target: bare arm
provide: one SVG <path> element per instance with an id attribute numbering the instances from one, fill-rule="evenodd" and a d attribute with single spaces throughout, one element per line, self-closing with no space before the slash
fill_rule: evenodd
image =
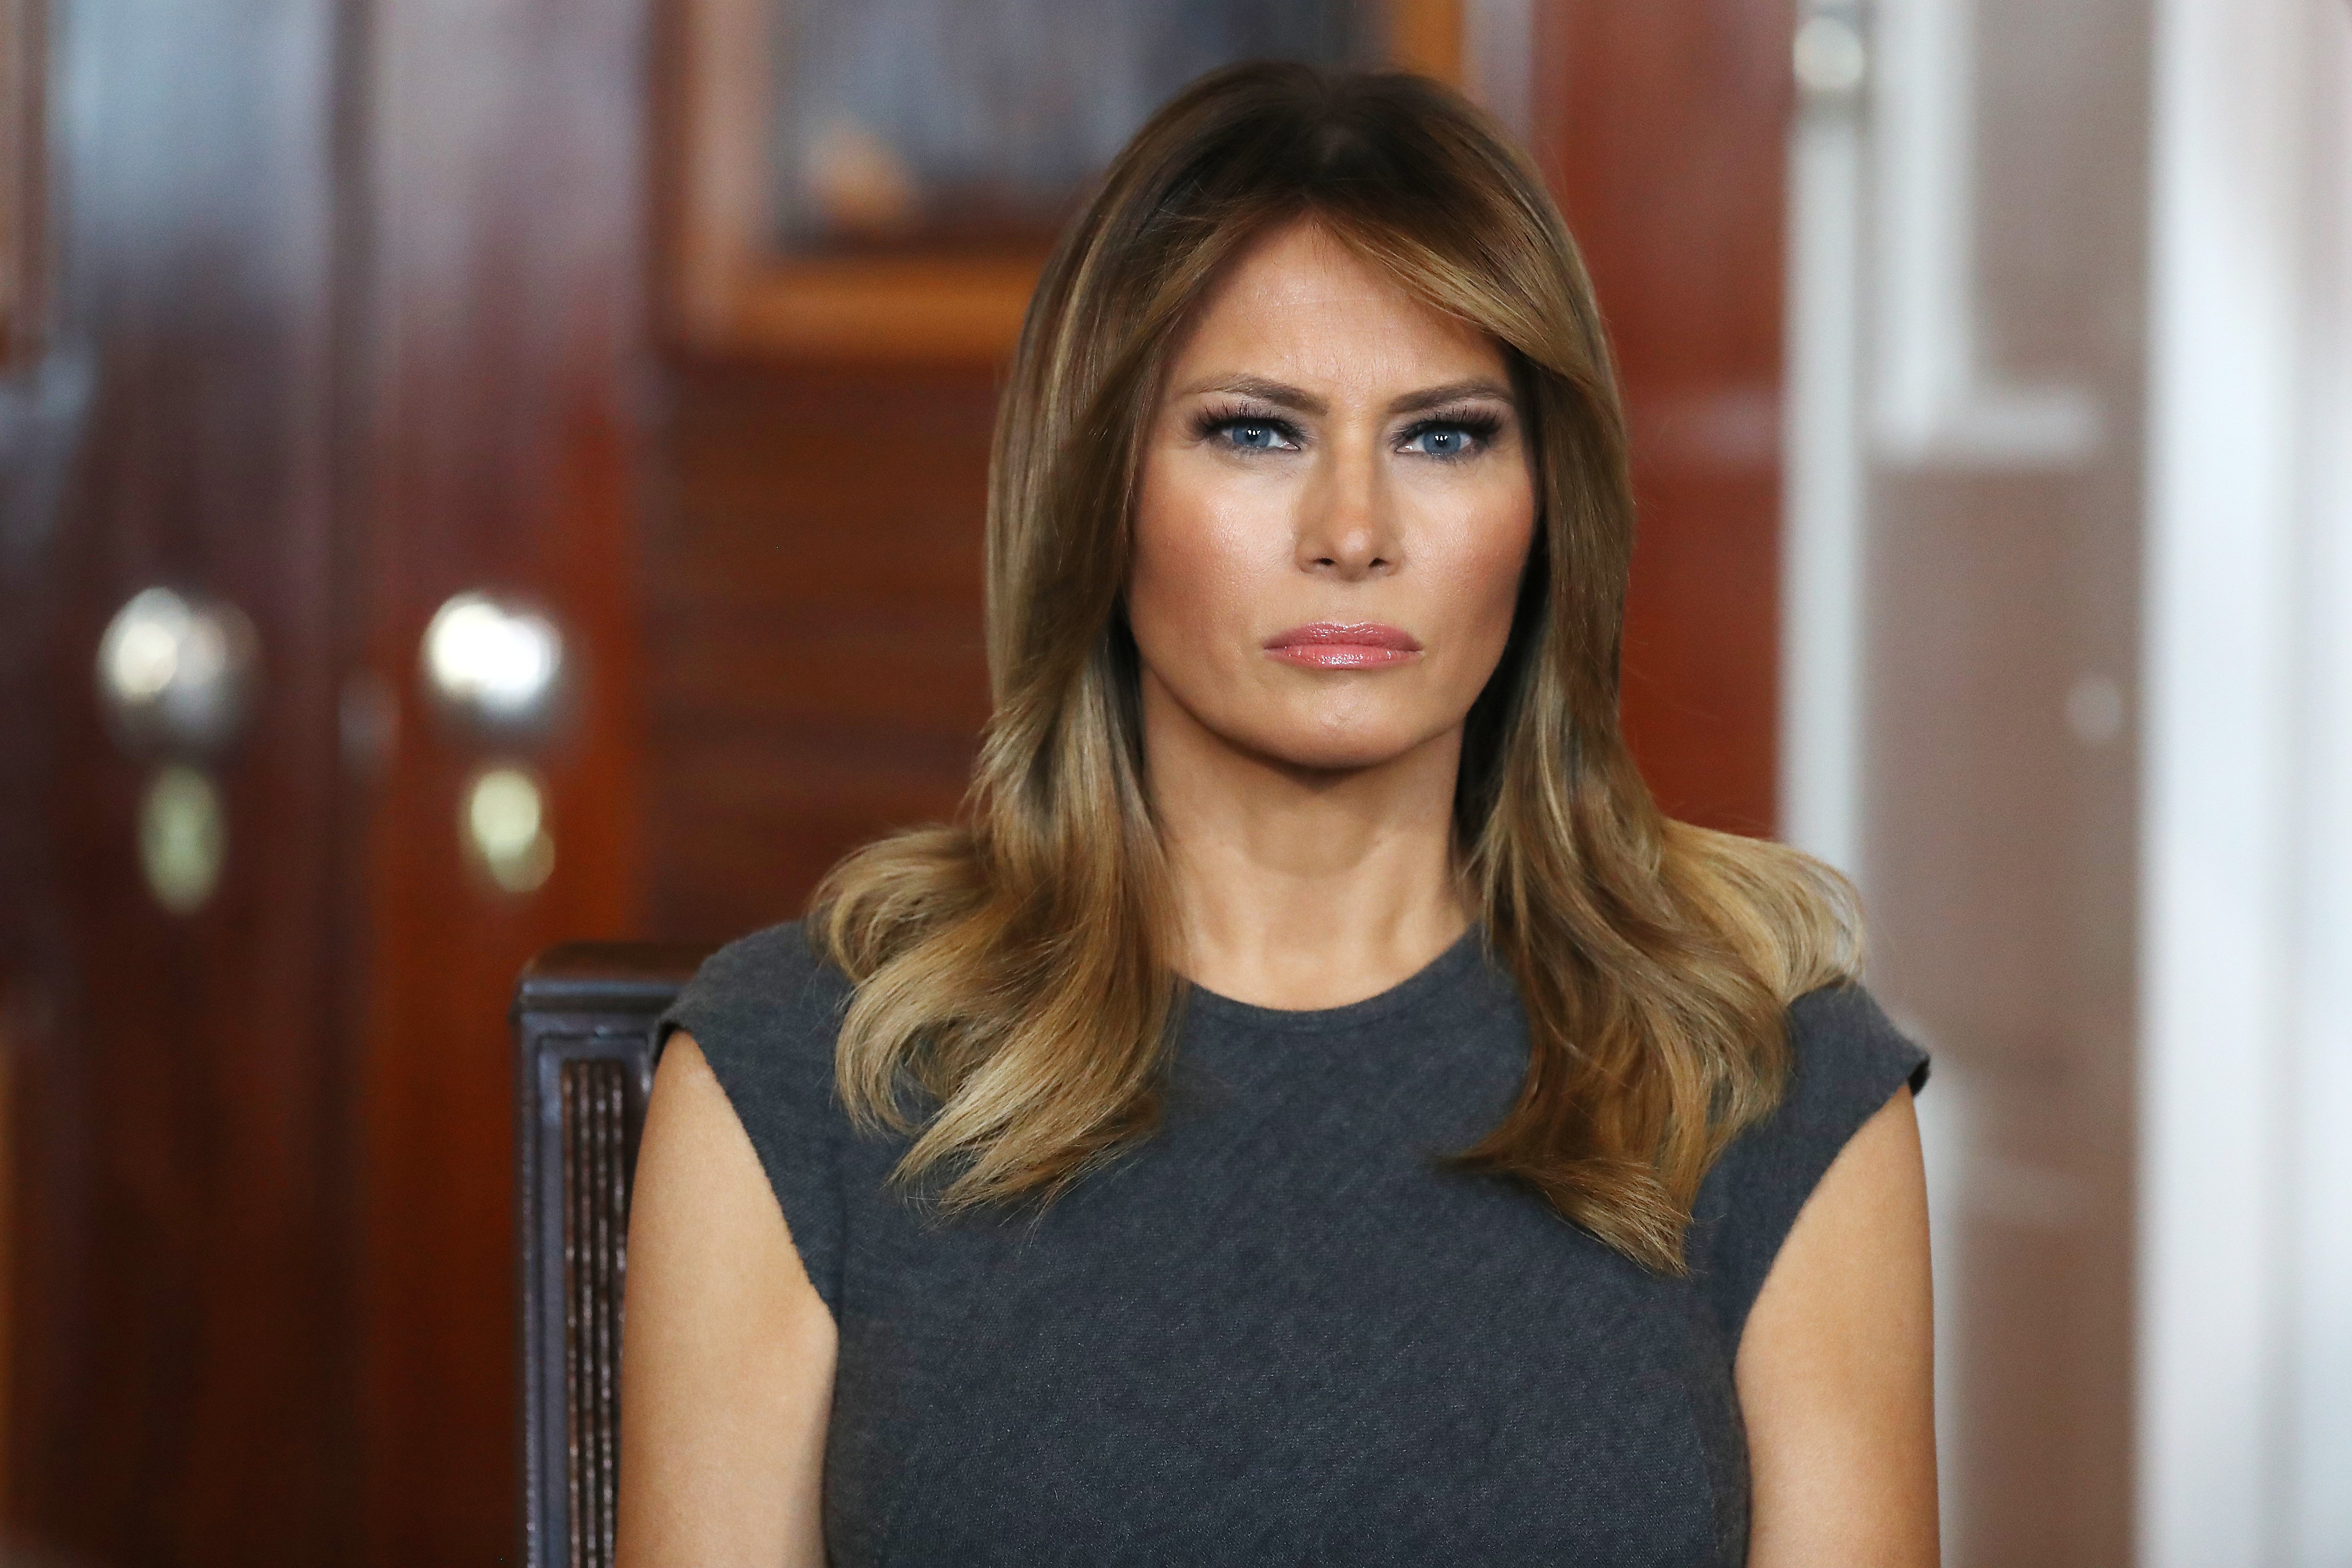
<path id="1" fill-rule="evenodd" d="M 753 1147 L 698 1046 L 684 1034 L 672 1037 L 657 1071 L 635 1173 L 626 1274 L 617 1562 L 625 1568 L 824 1568 L 820 1480 L 836 1350 L 835 1324 L 803 1267 Z"/>
<path id="2" fill-rule="evenodd" d="M 1736 1363 L 1736 1379 L 1748 1435 L 1754 1490 L 1748 1568 L 1934 1568 L 1938 1560 L 1932 1370 L 1932 1313 L 1925 1182 L 1916 1119 L 1908 1089 L 1900 1091 L 1853 1137 L 1802 1208 L 1750 1312 Z"/>

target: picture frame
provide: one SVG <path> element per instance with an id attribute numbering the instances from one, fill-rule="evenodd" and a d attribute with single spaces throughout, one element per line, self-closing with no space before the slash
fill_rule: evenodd
<path id="1" fill-rule="evenodd" d="M 718 354 L 870 362 L 995 362 L 1011 353 L 1051 231 L 1040 229 L 1036 243 L 926 247 L 921 241 L 838 251 L 789 249 L 778 242 L 773 147 L 777 102 L 775 24 L 781 0 L 677 0 L 676 47 L 664 306 L 669 336 L 687 350 Z M 1378 37 L 1372 56 L 1460 86 L 1465 68 L 1465 0 L 1391 0 L 1361 8 Z"/>
<path id="2" fill-rule="evenodd" d="M 0 366 L 11 365 L 37 349 L 41 336 L 47 225 L 43 221 L 46 141 L 42 110 L 45 54 L 41 0 L 0 0 Z"/>

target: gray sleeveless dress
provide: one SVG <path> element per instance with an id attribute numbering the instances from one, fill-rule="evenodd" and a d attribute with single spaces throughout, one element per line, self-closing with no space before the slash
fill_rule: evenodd
<path id="1" fill-rule="evenodd" d="M 770 1177 L 806 1268 L 838 1325 L 840 1352 L 824 1469 L 824 1525 L 835 1565 L 1129 1563 L 1737 1565 L 1746 1558 L 1748 1460 L 1731 1369 L 1744 1320 L 1801 1205 L 1850 1135 L 1906 1082 L 1923 1082 L 1926 1059 L 1855 987 L 1813 993 L 1791 1009 L 1795 1072 L 1777 1118 L 1737 1142 L 1706 1181 L 1690 1245 L 1691 1279 L 1662 1279 L 1623 1259 L 1511 1184 L 1444 1171 L 1431 1157 L 1475 1142 L 1510 1105 L 1525 1067 L 1525 1026 L 1514 987 L 1473 934 L 1394 990 L 1346 1007 L 1270 1011 L 1195 990 L 1186 1007 L 1162 1127 L 1125 1161 L 1085 1181 L 1045 1212 L 936 1221 L 884 1184 L 904 1142 L 853 1132 L 832 1090 L 832 1050 L 848 985 L 788 924 L 738 942 L 711 959 L 664 1022 L 691 1032 L 729 1095 Z"/>

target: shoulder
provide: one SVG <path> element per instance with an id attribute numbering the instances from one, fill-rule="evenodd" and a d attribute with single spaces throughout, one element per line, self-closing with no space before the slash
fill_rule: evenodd
<path id="1" fill-rule="evenodd" d="M 853 989 L 846 976 L 816 952 L 799 922 L 769 928 L 730 944 L 708 959 L 661 1020 L 656 1034 L 662 1042 L 679 1031 L 689 1035 L 760 1160 L 806 1271 L 829 1307 L 836 1301 L 843 1227 L 837 1161 L 845 1125 L 834 1087 L 834 1053 L 843 1009 Z"/>
<path id="2" fill-rule="evenodd" d="M 814 1033 L 824 1035 L 827 1045 L 853 987 L 845 976 L 817 952 L 801 921 L 770 927 L 727 944 L 706 960 L 664 1016 L 660 1030 L 665 1037 L 677 1028 L 690 1033 L 708 1056 L 713 1044 L 748 1034 L 781 1045 Z"/>
<path id="3" fill-rule="evenodd" d="M 800 921 L 765 929 L 730 943 L 709 958 L 663 1016 L 657 1027 L 657 1048 L 676 1031 L 688 1033 L 740 1110 L 776 1096 L 804 1105 L 829 1085 L 841 1016 L 854 988 L 846 977 L 816 951 Z"/>
<path id="4" fill-rule="evenodd" d="M 1851 1096 L 1872 1101 L 1864 1111 L 1875 1110 L 1901 1082 L 1916 1090 L 1926 1085 L 1928 1056 L 1893 1024 L 1869 992 L 1856 982 L 1819 988 L 1798 998 L 1788 1009 L 1786 1023 L 1791 1060 L 1790 1079 L 1784 1094 L 1781 1115 L 1793 1111 L 1799 1116 L 1842 1115 Z"/>
<path id="5" fill-rule="evenodd" d="M 1775 1111 L 1735 1138 L 1703 1184 L 1690 1244 L 1692 1270 L 1732 1341 L 1737 1342 L 1749 1310 L 1804 1203 L 1854 1135 L 1901 1090 L 1925 1086 L 1927 1056 L 1891 1022 L 1866 989 L 1854 983 L 1809 992 L 1790 1005 L 1786 1020 L 1790 1066 L 1783 1092 Z"/>
<path id="6" fill-rule="evenodd" d="M 791 1004 L 802 1000 L 803 993 L 846 992 L 850 984 L 845 975 L 821 954 L 803 921 L 796 921 L 765 928 L 728 943 L 704 960 L 681 997 L 740 1003 Z"/>

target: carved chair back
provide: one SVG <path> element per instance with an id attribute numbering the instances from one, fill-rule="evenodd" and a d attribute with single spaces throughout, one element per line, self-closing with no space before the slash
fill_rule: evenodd
<path id="1" fill-rule="evenodd" d="M 610 1568 L 614 1561 L 619 1426 L 619 1356 L 630 1186 L 652 1076 L 652 1026 L 707 953 L 707 949 L 635 943 L 574 943 L 552 949 L 533 962 L 519 981 L 513 1009 L 517 1050 L 517 1178 L 521 1308 L 522 1560 L 527 1568 Z"/>

